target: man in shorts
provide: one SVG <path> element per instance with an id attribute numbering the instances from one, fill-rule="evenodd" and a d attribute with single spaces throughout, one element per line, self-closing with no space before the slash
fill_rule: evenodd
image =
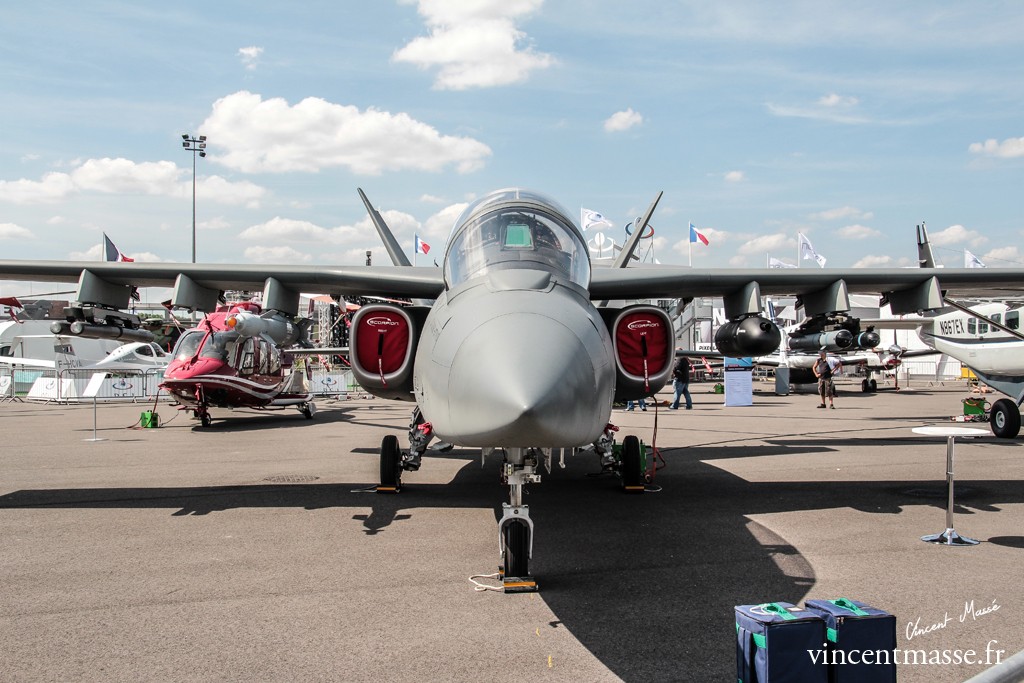
<path id="1" fill-rule="evenodd" d="M 834 410 L 834 376 L 841 372 L 841 364 L 837 358 L 828 356 L 824 349 L 819 352 L 819 357 L 815 362 L 813 366 L 813 371 L 818 380 L 818 391 L 821 402 L 818 408 L 822 409 L 826 408 L 826 399 L 828 402 L 828 407 Z"/>

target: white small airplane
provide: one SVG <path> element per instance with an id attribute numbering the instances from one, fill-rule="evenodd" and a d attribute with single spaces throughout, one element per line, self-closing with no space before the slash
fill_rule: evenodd
<path id="1" fill-rule="evenodd" d="M 123 371 L 167 367 L 170 357 L 160 346 L 152 342 L 134 342 L 123 344 L 111 340 L 83 338 L 71 335 L 60 335 L 49 333 L 50 321 L 39 321 L 30 320 L 17 323 L 0 323 L 0 366 L 5 366 L 49 370 L 88 370 Z"/>
<path id="2" fill-rule="evenodd" d="M 995 302 L 976 304 L 969 308 L 944 296 L 948 308 L 918 319 L 888 320 L 873 320 L 871 324 L 892 329 L 915 329 L 920 339 L 928 346 L 959 361 L 968 368 L 985 384 L 1009 397 L 996 400 L 989 411 L 989 420 L 994 435 L 1003 438 L 1014 438 L 1019 434 L 1021 423 L 1020 407 L 1024 399 L 1024 335 L 1020 331 L 1024 307 Z M 932 269 L 935 265 L 925 226 L 921 224 L 917 230 L 919 258 L 922 267 Z"/>

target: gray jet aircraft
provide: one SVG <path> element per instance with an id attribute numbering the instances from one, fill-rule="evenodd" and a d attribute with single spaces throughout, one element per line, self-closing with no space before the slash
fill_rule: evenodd
<path id="1" fill-rule="evenodd" d="M 264 308 L 295 317 L 300 292 L 410 298 L 434 303 L 417 307 L 385 303 L 362 306 L 353 320 L 349 354 L 358 383 L 375 395 L 415 403 L 406 451 L 393 434 L 384 438 L 380 450 L 381 494 L 401 491 L 401 473 L 417 469 L 431 439 L 502 454 L 501 478 L 511 491 L 498 526 L 506 591 L 535 589 L 529 569 L 534 526 L 522 487 L 539 481 L 541 466 L 551 473 L 554 458 L 584 446 L 594 449 L 605 467 L 617 471 L 627 492 L 644 492 L 645 455 L 636 436 L 626 436 L 619 449 L 613 442 L 614 427 L 609 423 L 613 402 L 650 396 L 663 387 L 671 373 L 675 339 L 669 314 L 656 306 L 607 304 L 653 298 L 723 297 L 728 320 L 715 335 L 718 351 L 731 356 L 761 356 L 776 349 L 782 337 L 776 325 L 760 315 L 762 295 L 800 295 L 808 316 L 851 310 L 847 293 L 879 293 L 897 313 L 941 308 L 943 291 L 1017 297 L 1024 291 L 1024 269 L 834 269 L 778 270 L 697 269 L 673 266 L 625 267 L 658 201 L 651 204 L 613 268 L 592 269 L 585 238 L 566 210 L 544 195 L 520 189 L 505 189 L 489 193 L 466 208 L 453 227 L 442 268 L 293 266 L 201 264 L 0 261 L 1 279 L 79 282 L 72 314 L 89 324 L 138 327 L 138 321 L 118 310 L 127 305 L 132 287 L 173 286 L 172 306 L 212 312 L 223 289 L 263 290 Z"/>

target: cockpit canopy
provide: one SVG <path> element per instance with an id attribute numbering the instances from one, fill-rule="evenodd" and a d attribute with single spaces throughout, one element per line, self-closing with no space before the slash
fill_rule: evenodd
<path id="1" fill-rule="evenodd" d="M 518 189 L 507 189 L 490 193 L 468 206 L 455 223 L 445 259 L 444 274 L 446 283 L 449 288 L 493 270 L 507 268 L 553 268 L 574 283 L 586 288 L 590 280 L 590 262 L 587 247 L 577 228 L 558 204 L 543 195 Z"/>

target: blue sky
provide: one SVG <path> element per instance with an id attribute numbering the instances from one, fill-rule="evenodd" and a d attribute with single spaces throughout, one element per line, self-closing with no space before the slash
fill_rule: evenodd
<path id="1" fill-rule="evenodd" d="M 545 192 L 574 212 L 585 206 L 613 220 L 605 235 L 621 241 L 623 225 L 646 208 L 658 190 L 666 192 L 654 218 L 654 254 L 661 262 L 686 264 L 689 220 L 710 238 L 711 246 L 693 246 L 693 266 L 764 267 L 768 255 L 795 262 L 798 232 L 806 235 L 831 268 L 908 265 L 914 257 L 914 225 L 925 220 L 942 262 L 960 267 L 966 248 L 991 266 L 1021 265 L 1024 222 L 1020 192 L 1024 162 L 1024 11 L 1018 2 L 638 2 L 522 0 L 380 0 L 373 2 L 42 2 L 6 5 L 0 12 L 0 108 L 5 140 L 0 150 L 0 258 L 98 259 L 102 231 L 136 260 L 190 261 L 192 156 L 181 147 L 181 133 L 207 134 L 209 156 L 197 165 L 198 261 L 359 265 L 370 248 L 376 264 L 387 262 L 355 190 L 361 186 L 410 249 L 416 232 L 440 253 L 454 217 L 466 201 L 495 188 L 517 185 Z"/>

